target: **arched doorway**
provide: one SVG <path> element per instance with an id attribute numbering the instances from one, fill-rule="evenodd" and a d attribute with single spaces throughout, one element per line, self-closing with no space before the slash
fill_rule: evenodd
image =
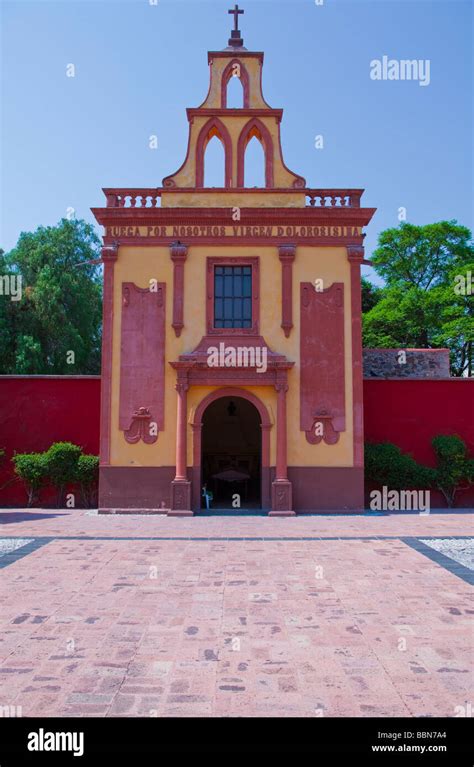
<path id="1" fill-rule="evenodd" d="M 255 406 L 246 399 L 235 397 L 223 397 L 208 405 L 203 415 L 201 449 L 201 468 L 202 484 L 213 492 L 213 507 L 218 508 L 240 508 L 244 509 L 261 508 L 261 425 L 260 416 Z"/>
<path id="2" fill-rule="evenodd" d="M 193 426 L 194 437 L 193 454 L 193 510 L 198 511 L 206 505 L 201 491 L 204 485 L 214 494 L 213 508 L 242 510 L 265 509 L 270 507 L 270 447 L 269 432 L 272 424 L 267 409 L 257 397 L 249 392 L 232 387 L 226 387 L 209 394 L 196 409 Z"/>

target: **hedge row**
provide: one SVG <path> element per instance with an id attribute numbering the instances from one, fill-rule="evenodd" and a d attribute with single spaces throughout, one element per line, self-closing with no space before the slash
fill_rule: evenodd
<path id="1" fill-rule="evenodd" d="M 409 489 L 428 489 L 432 488 L 440 490 L 444 496 L 449 507 L 454 507 L 456 493 L 462 489 L 466 489 L 474 483 L 474 458 L 470 456 L 463 440 L 457 435 L 438 435 L 431 442 L 436 458 L 436 467 L 432 468 L 419 464 L 410 454 L 404 454 L 394 443 L 365 444 L 365 477 L 367 481 L 396 490 Z"/>
<path id="2" fill-rule="evenodd" d="M 449 507 L 454 507 L 456 493 L 474 483 L 474 458 L 469 455 L 464 441 L 457 435 L 440 435 L 431 440 L 436 457 L 436 467 L 432 468 L 418 463 L 411 455 L 405 454 L 393 443 L 365 444 L 365 477 L 367 481 L 396 490 L 437 488 L 442 492 Z M 65 488 L 73 484 L 79 485 L 84 505 L 90 507 L 95 499 L 98 482 L 99 460 L 97 456 L 84 454 L 79 446 L 66 442 L 53 443 L 45 453 L 15 454 L 12 459 L 16 473 L 26 487 L 29 507 L 38 500 L 40 491 L 48 482 L 57 489 L 57 502 L 59 507 L 63 499 Z"/>
<path id="3" fill-rule="evenodd" d="M 99 458 L 94 455 L 84 454 L 81 447 L 68 442 L 56 442 L 47 451 L 40 453 L 33 453 L 15 454 L 12 458 L 16 474 L 24 483 L 28 499 L 27 506 L 31 506 L 38 500 L 41 489 L 49 483 L 57 489 L 57 506 L 61 505 L 66 487 L 72 485 L 79 485 L 84 505 L 88 507 L 92 506 L 96 495 L 98 483 Z"/>

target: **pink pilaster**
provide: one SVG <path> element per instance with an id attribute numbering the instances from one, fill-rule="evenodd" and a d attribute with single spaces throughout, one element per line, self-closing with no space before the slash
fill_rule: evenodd
<path id="1" fill-rule="evenodd" d="M 292 508 L 292 486 L 287 476 L 287 417 L 286 396 L 288 388 L 286 371 L 277 374 L 277 381 L 274 386 L 277 392 L 277 437 L 276 460 L 276 474 L 275 479 L 272 484 L 272 509 L 269 516 L 287 516 L 294 515 Z"/>
<path id="2" fill-rule="evenodd" d="M 364 248 L 359 245 L 351 245 L 346 248 L 350 264 L 351 280 L 352 366 L 353 398 L 353 435 L 354 467 L 364 467 L 364 432 L 363 409 L 363 363 L 362 356 L 361 283 L 360 268 L 364 258 Z"/>
<path id="3" fill-rule="evenodd" d="M 188 382 L 184 375 L 178 374 L 178 380 L 176 385 L 177 397 L 177 417 L 176 440 L 176 474 L 175 478 L 171 484 L 171 508 L 169 514 L 171 516 L 192 516 L 191 505 L 191 484 L 187 477 L 187 398 Z"/>
<path id="4" fill-rule="evenodd" d="M 186 446 L 187 442 L 186 437 L 186 422 L 187 400 L 187 393 L 188 385 L 182 382 L 176 383 L 177 399 L 177 428 L 176 451 L 176 480 L 186 480 Z"/>
<path id="5" fill-rule="evenodd" d="M 104 269 L 103 296 L 103 331 L 102 335 L 101 408 L 100 449 L 100 465 L 108 465 L 110 460 L 111 410 L 112 365 L 113 331 L 114 308 L 113 304 L 114 296 L 114 266 L 118 256 L 118 244 L 103 246 L 101 253 Z"/>
<path id="6" fill-rule="evenodd" d="M 187 256 L 187 246 L 178 242 L 170 244 L 170 255 L 174 265 L 173 282 L 173 312 L 172 327 L 174 328 L 176 336 L 179 337 L 184 326 L 184 266 Z"/>
<path id="7" fill-rule="evenodd" d="M 292 287 L 293 279 L 292 281 L 293 264 L 296 253 L 296 245 L 279 245 L 279 257 L 282 267 L 281 271 L 282 277 L 282 283 L 281 287 L 282 293 L 282 317 L 281 326 L 284 331 L 286 337 L 289 337 L 293 324 Z"/>

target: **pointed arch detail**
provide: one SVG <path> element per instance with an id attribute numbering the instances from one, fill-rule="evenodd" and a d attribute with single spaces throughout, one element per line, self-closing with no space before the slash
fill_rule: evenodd
<path id="1" fill-rule="evenodd" d="M 204 156 L 207 145 L 211 139 L 215 136 L 220 140 L 224 147 L 225 159 L 225 186 L 229 188 L 232 184 L 232 141 L 228 130 L 222 121 L 217 116 L 209 119 L 201 129 L 196 144 L 196 187 L 204 187 Z"/>
<path id="2" fill-rule="evenodd" d="M 240 60 L 236 59 L 232 59 L 225 68 L 222 74 L 221 83 L 221 108 L 227 108 L 227 86 L 233 74 L 234 67 L 237 65 L 240 70 L 240 79 L 243 89 L 243 108 L 249 108 L 250 100 L 250 79 L 246 68 Z"/>
<path id="3" fill-rule="evenodd" d="M 252 118 L 243 128 L 239 137 L 237 149 L 237 187 L 244 187 L 245 181 L 245 154 L 246 148 L 250 140 L 255 137 L 259 140 L 263 147 L 265 158 L 265 184 L 266 188 L 273 188 L 274 184 L 273 162 L 274 160 L 274 146 L 272 137 L 268 129 L 263 122 L 256 118 Z"/>

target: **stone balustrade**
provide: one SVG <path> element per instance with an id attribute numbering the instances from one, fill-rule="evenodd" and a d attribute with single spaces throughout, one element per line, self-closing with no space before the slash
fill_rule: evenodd
<path id="1" fill-rule="evenodd" d="M 103 191 L 106 197 L 106 208 L 153 208 L 160 207 L 162 188 L 104 188 Z"/>
<path id="2" fill-rule="evenodd" d="M 306 189 L 305 192 L 309 202 L 309 207 L 360 207 L 360 200 L 364 190 L 360 189 Z"/>
<path id="3" fill-rule="evenodd" d="M 162 192 L 170 190 L 158 188 L 107 188 L 103 189 L 106 199 L 106 208 L 160 208 Z M 361 197 L 363 193 L 363 189 L 302 189 L 309 202 L 309 207 L 338 207 L 359 208 Z M 263 191 L 285 191 L 276 189 Z M 210 190 L 203 189 L 198 191 L 206 192 Z"/>

